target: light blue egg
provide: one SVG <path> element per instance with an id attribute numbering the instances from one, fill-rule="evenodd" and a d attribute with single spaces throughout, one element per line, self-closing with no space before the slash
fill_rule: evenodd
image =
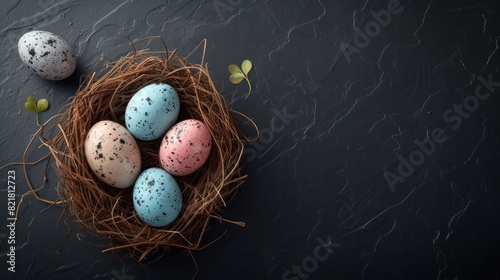
<path id="1" fill-rule="evenodd" d="M 182 207 L 182 193 L 175 179 L 168 173 L 162 169 L 158 168 L 149 168 L 141 173 L 136 181 L 133 191 L 133 201 L 134 207 L 139 217 L 150 226 L 157 227 L 162 227 L 171 224 L 178 216 Z"/>
<path id="2" fill-rule="evenodd" d="M 178 95 L 174 88 L 167 84 L 163 83 L 156 83 L 145 86 L 132 96 L 127 105 L 125 113 L 125 121 L 126 127 L 133 136 L 137 139 L 146 141 L 155 140 L 161 138 L 176 121 L 178 117 L 180 109 L 180 103 Z"/>

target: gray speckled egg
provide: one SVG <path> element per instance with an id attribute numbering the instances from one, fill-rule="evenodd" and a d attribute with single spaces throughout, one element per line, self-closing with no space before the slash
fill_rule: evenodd
<path id="1" fill-rule="evenodd" d="M 118 188 L 132 187 L 141 170 L 141 157 L 139 148 L 135 140 L 125 127 L 113 121 L 105 120 L 97 123 L 92 126 L 87 135 L 84 145 L 85 153 L 88 164 L 95 175 L 102 181 L 111 186 Z"/>
<path id="2" fill-rule="evenodd" d="M 125 113 L 125 121 L 126 127 L 135 138 L 146 141 L 155 140 L 161 138 L 176 121 L 180 110 L 180 102 L 177 92 L 170 85 L 163 83 L 156 83 L 145 86 L 132 96 L 127 105 Z"/>
<path id="3" fill-rule="evenodd" d="M 182 193 L 175 179 L 168 173 L 162 169 L 158 168 L 149 168 L 140 174 L 135 183 L 133 193 L 133 201 L 134 207 L 139 217 L 150 226 L 157 227 L 162 227 L 171 224 L 178 216 L 182 207 Z"/>
<path id="4" fill-rule="evenodd" d="M 76 59 L 70 45 L 63 39 L 59 36 L 50 32 L 42 31 L 32 31 L 25 34 L 19 39 L 18 46 L 18 51 L 22 61 L 29 68 L 36 74 L 45 79 L 52 80 L 61 80 L 67 78 L 72 75 L 76 67 Z"/>

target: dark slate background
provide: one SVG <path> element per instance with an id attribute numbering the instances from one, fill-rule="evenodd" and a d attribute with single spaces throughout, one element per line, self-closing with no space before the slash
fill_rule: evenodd
<path id="1" fill-rule="evenodd" d="M 21 160 L 27 142 L 37 129 L 34 114 L 23 109 L 25 97 L 47 98 L 52 106 L 40 115 L 42 122 L 59 112 L 78 87 L 81 75 L 88 74 L 101 57 L 113 60 L 132 50 L 129 41 L 152 36 L 161 36 L 169 49 L 178 49 L 179 55 L 187 55 L 206 37 L 207 43 L 206 61 L 218 88 L 235 109 L 251 117 L 261 129 L 261 137 L 247 148 L 242 162 L 248 179 L 226 210 L 226 218 L 246 222 L 245 228 L 214 222 L 204 241 L 209 242 L 228 230 L 220 241 L 194 254 L 199 270 L 197 279 L 500 279 L 499 173 L 500 167 L 499 69 L 500 9 L 497 1 L 431 0 L 394 2 L 390 0 L 314 1 L 277 1 L 210 0 L 204 1 L 149 1 L 3 0 L 0 12 L 0 133 L 1 165 Z M 1 279 L 192 279 L 197 267 L 190 258 L 173 252 L 146 268 L 125 257 L 125 252 L 102 253 L 105 243 L 84 232 L 64 240 L 77 226 L 57 221 L 62 211 L 27 196 L 22 205 L 16 229 L 16 273 L 7 271 L 8 229 L 4 226 L 0 228 Z M 43 30 L 53 32 L 65 38 L 74 49 L 79 64 L 72 78 L 58 82 L 42 80 L 23 66 L 17 52 L 17 41 L 22 34 L 31 30 Z M 7 224 L 7 171 L 16 172 L 17 203 L 27 189 L 22 165 L 1 168 L 0 221 Z M 247 90 L 246 83 L 236 86 L 229 83 L 227 65 L 249 59 L 255 64 L 251 74 L 253 90 L 248 100 L 243 98 Z M 47 186 L 40 194 L 49 199 L 57 198 L 55 169 L 51 164 Z M 45 164 L 28 167 L 28 175 L 37 187 L 42 181 Z M 138 47 L 162 50 L 161 41 L 141 42 Z M 44 155 L 47 150 L 34 148 L 27 154 L 30 161 Z M 241 127 L 249 137 L 255 134 L 247 127 Z M 382 14 L 386 15 L 381 25 L 375 20 Z M 200 55 L 191 58 L 199 63 Z M 474 97 L 477 88 L 481 98 Z"/>

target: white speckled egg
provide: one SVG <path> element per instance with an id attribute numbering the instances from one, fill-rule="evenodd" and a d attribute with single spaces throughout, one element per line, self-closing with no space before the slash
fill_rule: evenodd
<path id="1" fill-rule="evenodd" d="M 156 83 L 145 86 L 132 96 L 127 105 L 125 113 L 125 121 L 126 127 L 135 138 L 146 141 L 155 140 L 161 138 L 172 125 L 176 122 L 180 109 L 180 102 L 177 92 L 170 85 L 162 83 Z"/>
<path id="2" fill-rule="evenodd" d="M 159 168 L 149 168 L 140 174 L 134 186 L 133 195 L 133 202 L 135 210 L 140 218 L 149 225 L 156 227 L 162 227 L 170 224 L 176 219 L 180 212 L 182 207 L 182 193 L 177 183 L 173 177 L 165 171 Z"/>
<path id="3" fill-rule="evenodd" d="M 25 34 L 19 39 L 18 46 L 18 50 L 20 57 L 24 64 L 36 74 L 45 79 L 52 80 L 61 80 L 67 78 L 72 75 L 76 67 L 76 59 L 70 45 L 63 39 L 59 36 L 50 32 L 42 31 L 32 31 Z"/>
<path id="4" fill-rule="evenodd" d="M 203 122 L 193 119 L 188 119 L 175 124 L 165 135 L 159 148 L 159 158 L 162 168 L 172 175 L 180 176 L 184 176 L 192 173 L 199 169 L 205 162 L 210 154 L 212 138 L 210 132 L 207 127 Z"/>
<path id="5" fill-rule="evenodd" d="M 94 174 L 105 183 L 116 188 L 125 188 L 133 186 L 136 179 L 140 173 L 141 167 L 141 157 L 139 148 L 135 140 L 125 127 L 113 121 L 106 120 L 99 122 L 92 126 L 87 135 L 84 146 L 86 158 L 89 165 Z"/>

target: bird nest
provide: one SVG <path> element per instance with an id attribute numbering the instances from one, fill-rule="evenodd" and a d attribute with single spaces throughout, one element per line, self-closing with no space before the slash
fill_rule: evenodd
<path id="1" fill-rule="evenodd" d="M 57 189 L 58 198 L 70 220 L 78 223 L 81 228 L 109 242 L 109 246 L 104 251 L 128 249 L 131 255 L 140 261 L 157 252 L 165 252 L 173 247 L 189 251 L 203 249 L 202 239 L 212 219 L 244 226 L 242 222 L 231 221 L 222 217 L 222 209 L 242 184 L 246 176 L 241 174 L 240 162 L 244 149 L 243 142 L 247 140 L 241 134 L 234 117 L 241 116 L 248 120 L 244 115 L 229 109 L 227 101 L 217 90 L 211 78 L 206 65 L 189 63 L 187 59 L 176 55 L 175 51 L 152 52 L 148 50 L 134 50 L 117 60 L 106 64 L 103 69 L 88 76 L 81 85 L 54 127 L 58 127 L 58 131 L 52 139 L 44 141 L 57 165 L 59 182 Z M 171 224 L 165 227 L 157 228 L 148 225 L 141 220 L 135 211 L 132 200 L 133 188 L 119 189 L 108 186 L 96 177 L 87 163 L 84 148 L 84 144 L 87 133 L 94 124 L 103 120 L 110 120 L 124 125 L 124 114 L 128 102 L 139 89 L 153 83 L 165 83 L 171 85 L 178 93 L 181 105 L 178 121 L 186 119 L 196 119 L 205 123 L 211 134 L 213 143 L 209 158 L 202 167 L 194 173 L 184 177 L 175 177 L 182 192 L 183 206 L 177 219 Z M 162 139 L 154 141 L 137 141 L 140 150 L 143 170 L 152 167 L 160 167 L 158 156 L 159 147 Z"/>

